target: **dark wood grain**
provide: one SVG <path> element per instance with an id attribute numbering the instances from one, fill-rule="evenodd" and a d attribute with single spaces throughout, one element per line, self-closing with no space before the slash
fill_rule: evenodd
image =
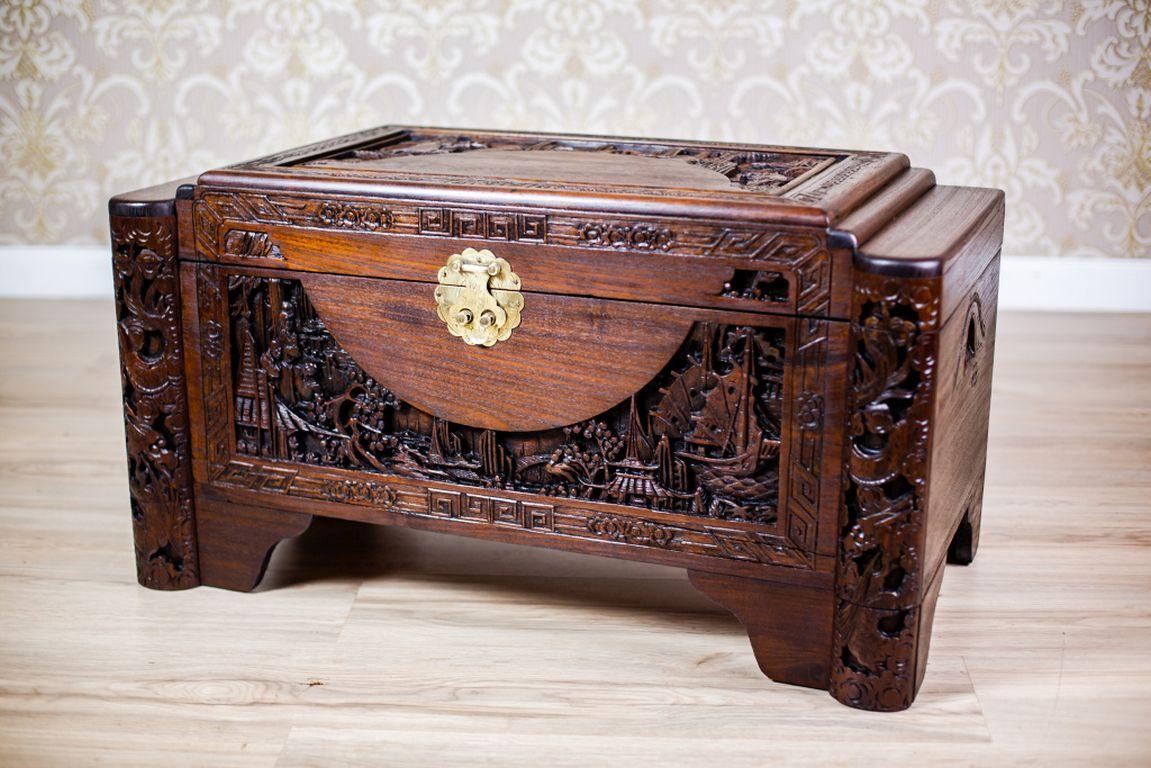
<path id="1" fill-rule="evenodd" d="M 423 411 L 454 423 L 485 429 L 525 431 L 555 428 L 589 419 L 618 405 L 657 376 L 684 342 L 699 315 L 677 308 L 526 292 L 524 298 L 529 319 L 509 339 L 490 348 L 466 345 L 446 332 L 438 315 L 427 310 L 434 302 L 429 284 L 303 274 L 301 282 L 324 325 L 365 371 L 399 397 Z M 615 361 L 611 377 L 592 377 L 587 374 L 606 360 Z"/>
<path id="2" fill-rule="evenodd" d="M 165 215 L 153 215 L 164 207 L 148 202 L 129 208 L 133 214 L 111 216 L 111 234 L 130 497 L 138 580 L 142 585 L 157 589 L 184 589 L 200 584 L 191 467 L 191 454 L 179 285 L 177 275 L 177 226 L 170 200 Z"/>
<path id="3" fill-rule="evenodd" d="M 879 231 L 891 223 L 893 219 L 935 187 L 935 176 L 930 170 L 918 168 L 909 168 L 893 179 L 876 194 L 867 199 L 866 203 L 858 207 L 836 225 L 837 229 L 850 234 L 857 244 L 866 242 Z"/>
<path id="4" fill-rule="evenodd" d="M 932 421 L 935 426 L 930 456 L 931 478 L 928 521 L 924 533 L 924 559 L 932 568 L 943 559 L 964 517 L 969 522 L 971 542 L 965 547 L 973 554 L 977 544 L 987 447 L 997 314 L 999 262 L 994 260 L 970 289 L 966 306 L 951 316 L 940 333 L 940 351 L 938 389 Z"/>
<path id="5" fill-rule="evenodd" d="M 853 330 L 858 350 L 852 378 L 844 496 L 831 681 L 831 693 L 846 704 L 868 709 L 897 710 L 910 706 L 922 681 L 933 610 L 946 553 L 954 541 L 956 560 L 969 562 L 977 540 L 988 424 L 999 250 L 1002 234 L 1002 197 L 995 191 L 951 188 L 910 209 L 891 226 L 896 234 L 907 233 L 908 221 L 937 232 L 935 238 L 920 233 L 905 243 L 885 230 L 870 241 L 878 244 L 875 257 L 865 249 L 857 254 Z M 986 265 L 981 276 L 974 277 L 972 265 Z"/>
<path id="6" fill-rule="evenodd" d="M 200 561 L 202 584 L 237 591 L 250 591 L 256 587 L 262 578 L 275 545 L 284 539 L 302 534 L 311 523 L 312 515 L 258 506 L 235 504 L 212 499 L 201 493 L 197 513 L 198 531 L 203 555 Z"/>
<path id="7" fill-rule="evenodd" d="M 826 688 L 829 680 L 830 646 L 833 607 L 824 591 L 806 586 L 780 584 L 707 572 L 688 570 L 693 585 L 738 618 L 747 631 L 758 664 L 765 675 L 778 682 L 817 688 Z"/>
<path id="8" fill-rule="evenodd" d="M 248 591 L 258 584 L 276 542 L 302 532 L 315 514 L 683 567 L 697 587 L 741 620 L 763 673 L 780 682 L 823 688 L 853 707 L 890 712 L 910 706 L 923 679 L 934 611 L 946 561 L 967 564 L 975 556 L 981 519 L 1003 209 L 1000 191 L 936 186 L 932 174 L 897 154 L 390 126 L 341 137 L 120 197 L 111 202 L 133 502 L 141 583 L 162 589 L 203 584 Z M 515 271 L 524 303 L 518 326 L 490 347 L 469 346 L 448 331 L 433 295 L 448 257 L 467 248 L 489 249 Z"/>

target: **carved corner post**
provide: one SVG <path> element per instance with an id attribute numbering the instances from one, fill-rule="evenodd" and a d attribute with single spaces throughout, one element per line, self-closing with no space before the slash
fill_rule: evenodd
<path id="1" fill-rule="evenodd" d="M 189 423 L 177 269 L 177 224 L 173 189 L 167 196 L 139 194 L 114 198 L 109 206 L 131 506 L 139 584 L 154 589 L 183 589 L 200 585 L 192 480 Z"/>
<path id="2" fill-rule="evenodd" d="M 869 710 L 894 711 L 909 707 L 922 681 L 931 621 L 941 571 L 924 557 L 931 429 L 939 340 L 941 278 L 893 278 L 862 271 L 857 261 L 852 314 L 853 349 L 845 455 L 843 502 L 837 571 L 830 690 L 833 696 L 847 705 Z"/>

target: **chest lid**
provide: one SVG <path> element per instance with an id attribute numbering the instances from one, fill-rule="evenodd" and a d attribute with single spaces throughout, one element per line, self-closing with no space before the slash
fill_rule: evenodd
<path id="1" fill-rule="evenodd" d="M 526 291 L 807 316 L 841 316 L 845 299 L 836 295 L 834 274 L 848 269 L 850 252 L 835 253 L 828 243 L 828 230 L 909 166 L 901 154 L 385 126 L 205 173 L 198 178 L 194 208 L 195 259 L 435 283 L 449 256 L 466 248 L 489 249 L 512 264 Z"/>

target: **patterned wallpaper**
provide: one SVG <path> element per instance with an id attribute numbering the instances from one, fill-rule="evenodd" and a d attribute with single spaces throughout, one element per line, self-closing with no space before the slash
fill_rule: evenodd
<path id="1" fill-rule="evenodd" d="M 568 0 L 231 0 L 0 0 L 0 243 L 96 243 L 105 240 L 105 200 L 111 194 L 374 124 L 401 122 L 734 140 L 904 151 L 947 183 L 1001 186 L 1008 196 L 1007 254 L 1151 257 L 1151 2 L 1147 0 Z"/>

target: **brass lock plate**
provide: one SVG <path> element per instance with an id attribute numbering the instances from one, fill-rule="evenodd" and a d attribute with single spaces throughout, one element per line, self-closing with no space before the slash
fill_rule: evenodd
<path id="1" fill-rule="evenodd" d="M 505 259 L 497 257 L 491 251 L 468 248 L 461 253 L 453 254 L 438 272 L 438 286 L 434 292 L 438 315 L 451 333 L 470 345 L 490 347 L 509 338 L 512 332 L 520 323 L 524 300 L 520 292 L 521 282 Z"/>

